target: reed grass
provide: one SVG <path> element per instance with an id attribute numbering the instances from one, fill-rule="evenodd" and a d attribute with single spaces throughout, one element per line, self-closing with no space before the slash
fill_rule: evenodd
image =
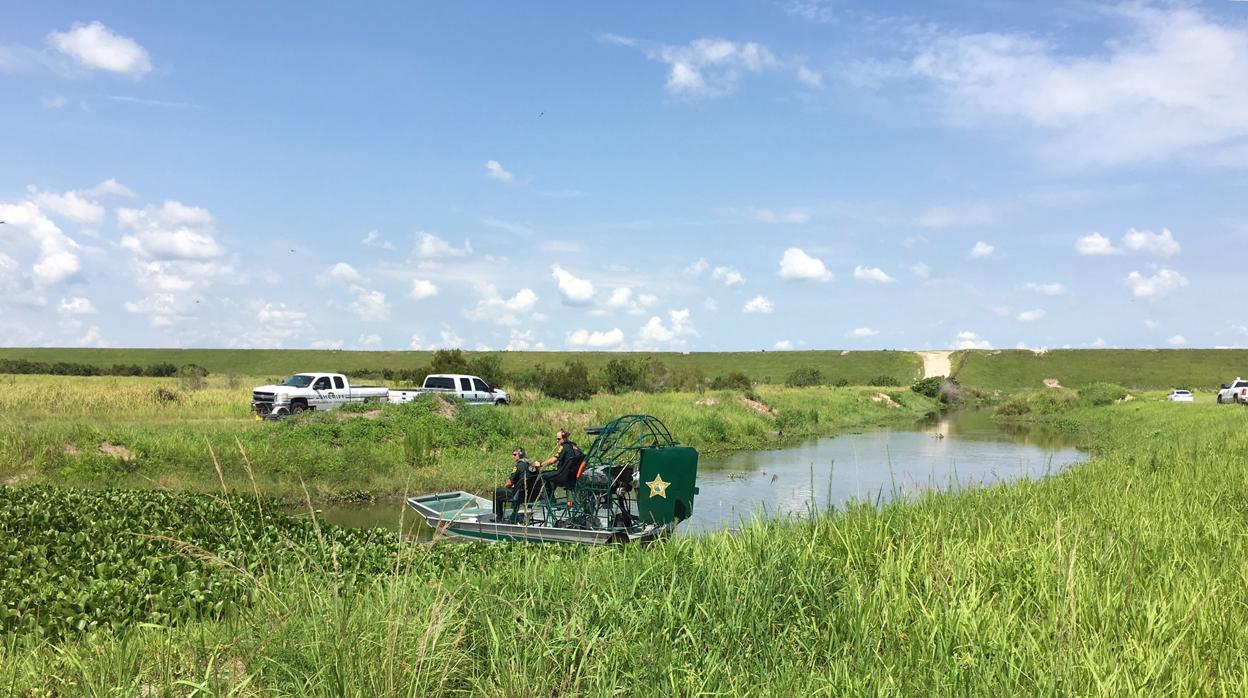
<path id="1" fill-rule="evenodd" d="M 463 564 L 383 576 L 358 594 L 343 594 L 306 569 L 273 576 L 250 613 L 217 621 L 103 633 L 57 645 L 8 639 L 0 650 L 0 686 L 18 695 L 373 695 L 1179 695 L 1247 695 L 1248 668 L 1248 410 L 1233 406 L 1173 405 L 1144 399 L 1102 407 L 1074 406 L 1053 421 L 1085 438 L 1096 458 L 1053 477 L 948 493 L 930 492 L 877 508 L 860 504 L 805 520 L 755 522 L 738 533 L 674 539 L 652 546 L 588 551 L 517 545 L 492 548 L 505 554 L 477 555 L 478 545 L 465 545 Z"/>

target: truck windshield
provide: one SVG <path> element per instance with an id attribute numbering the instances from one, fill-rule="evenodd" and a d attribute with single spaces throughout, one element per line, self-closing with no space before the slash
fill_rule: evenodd
<path id="1" fill-rule="evenodd" d="M 296 374 L 287 378 L 281 385 L 286 386 L 300 388 L 308 387 L 313 382 L 313 377 L 308 375 Z"/>

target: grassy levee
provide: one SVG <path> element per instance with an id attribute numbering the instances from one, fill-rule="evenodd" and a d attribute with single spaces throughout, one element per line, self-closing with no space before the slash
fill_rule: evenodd
<path id="1" fill-rule="evenodd" d="M 213 377 L 206 389 L 185 391 L 172 379 L 17 376 L 0 381 L 0 484 L 59 483 L 92 487 L 109 486 L 215 491 L 218 487 L 214 458 L 232 489 L 252 487 L 244 472 L 248 463 L 260 488 L 266 493 L 302 499 L 304 486 L 317 498 L 365 492 L 378 494 L 459 489 L 488 493 L 510 472 L 510 451 L 519 444 L 541 458 L 554 449 L 554 431 L 564 426 L 588 448 L 582 429 L 630 413 L 652 414 L 663 420 L 679 440 L 708 453 L 779 446 L 794 439 L 898 420 L 913 420 L 935 409 L 936 402 L 903 388 L 757 388 L 758 403 L 737 392 L 598 395 L 587 401 L 563 402 L 525 393 L 510 407 L 469 407 L 435 398 L 363 412 L 343 411 L 311 414 L 278 422 L 256 422 L 248 411 L 249 387 L 228 387 L 223 378 Z M 898 405 L 872 399 L 880 393 L 891 395 Z"/>
<path id="2" fill-rule="evenodd" d="M 260 578 L 250 611 L 172 627 L 152 625 L 94 634 L 56 646 L 19 637 L 0 643 L 0 685 L 19 695 L 152 695 L 200 692 L 222 695 L 986 695 L 1248 695 L 1248 428 L 1248 409 L 1162 403 L 1153 395 L 1108 407 L 1073 407 L 1050 420 L 1082 434 L 1097 457 L 1058 476 L 954 493 L 934 493 L 877 508 L 856 507 L 809 521 L 757 523 L 741 532 L 671 540 L 645 548 L 578 550 L 532 546 L 463 546 L 460 564 L 403 568 L 359 590 L 343 586 L 332 573 L 296 568 Z"/>
<path id="3" fill-rule="evenodd" d="M 494 352 L 507 372 L 523 371 L 539 364 L 551 367 L 563 365 L 565 361 L 583 361 L 593 372 L 611 360 L 654 357 L 674 369 L 697 367 L 709 378 L 740 371 L 759 383 L 783 383 L 787 375 L 797 368 L 818 368 L 828 381 L 844 379 L 855 385 L 864 385 L 877 376 L 889 376 L 905 386 L 922 375 L 921 361 L 910 351 L 847 351 L 821 350 L 813 351 L 664 353 L 660 352 Z M 282 376 L 301 371 L 349 371 L 357 369 L 412 369 L 430 365 L 433 352 L 401 351 L 170 349 L 50 348 L 0 348 L 0 359 L 25 360 L 47 363 L 65 362 L 107 367 L 117 364 L 147 365 L 166 362 L 179 366 L 193 363 L 204 367 L 214 374 L 233 374 L 253 376 Z M 477 357 L 481 352 L 464 352 L 467 357 Z"/>
<path id="4" fill-rule="evenodd" d="M 985 351 L 973 350 L 956 352 L 951 359 L 957 378 L 962 384 L 985 390 L 1040 389 L 1045 379 L 1057 379 L 1063 386 L 1077 388 L 1094 382 L 1108 382 L 1136 389 L 1167 390 L 1177 388 L 1211 390 L 1237 376 L 1248 376 L 1248 350 L 1180 349 L 1082 350 L 1051 350 L 1041 353 L 1024 350 Z"/>

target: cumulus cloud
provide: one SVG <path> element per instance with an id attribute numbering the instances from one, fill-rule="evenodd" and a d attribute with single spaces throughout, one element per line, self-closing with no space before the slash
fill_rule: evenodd
<path id="1" fill-rule="evenodd" d="M 994 246 L 983 241 L 977 241 L 970 251 L 969 256 L 972 259 L 981 259 L 990 257 L 996 251 Z"/>
<path id="2" fill-rule="evenodd" d="M 711 274 L 711 279 L 720 283 L 726 286 L 731 286 L 743 283 L 745 279 L 739 271 L 733 268 L 725 266 L 719 266 L 714 268 Z"/>
<path id="3" fill-rule="evenodd" d="M 699 259 L 689 264 L 684 270 L 685 273 L 692 276 L 699 276 L 709 268 L 709 262 L 704 258 L 699 258 Z"/>
<path id="4" fill-rule="evenodd" d="M 635 315 L 640 315 L 645 313 L 647 309 L 657 303 L 657 297 L 652 294 L 634 294 L 632 289 L 627 287 L 619 287 L 612 290 L 608 298 L 603 304 L 600 314 L 606 314 L 612 312 L 622 311 Z"/>
<path id="5" fill-rule="evenodd" d="M 787 351 L 793 349 L 793 342 L 787 339 L 783 339 L 778 341 L 773 344 L 773 349 L 781 351 Z"/>
<path id="6" fill-rule="evenodd" d="M 531 330 L 525 330 L 513 329 L 510 331 L 508 344 L 504 348 L 505 351 L 543 351 L 546 347 L 544 343 L 536 339 L 535 333 Z"/>
<path id="7" fill-rule="evenodd" d="M 591 301 L 595 292 L 592 282 L 575 276 L 558 265 L 553 265 L 552 270 L 552 277 L 556 280 L 559 291 L 565 303 L 575 305 L 582 305 Z"/>
<path id="8" fill-rule="evenodd" d="M 667 67 L 666 91 L 670 94 L 690 101 L 724 96 L 734 92 L 744 75 L 783 70 L 789 71 L 804 84 L 817 87 L 821 82 L 822 76 L 801 62 L 782 60 L 764 45 L 754 42 L 736 42 L 720 38 L 700 38 L 683 45 L 662 45 L 622 36 L 608 34 L 600 37 L 602 41 L 615 45 L 642 49 L 650 60 L 662 63 Z"/>
<path id="9" fill-rule="evenodd" d="M 925 280 L 930 277 L 930 267 L 924 263 L 920 262 L 910 267 L 911 273 L 918 278 Z"/>
<path id="10" fill-rule="evenodd" d="M 685 338 L 698 335 L 692 324 L 690 311 L 686 309 L 674 310 L 668 310 L 668 322 L 666 323 L 658 316 L 652 316 L 640 330 L 638 336 L 637 348 L 649 348 L 664 344 L 669 344 L 675 346 L 681 346 L 685 344 Z"/>
<path id="11" fill-rule="evenodd" d="M 95 202 L 88 199 L 77 191 L 68 191 L 62 194 L 41 191 L 33 187 L 29 187 L 33 201 L 42 209 L 64 218 L 80 223 L 95 223 L 101 221 L 105 214 L 104 207 Z"/>
<path id="12" fill-rule="evenodd" d="M 793 280 L 813 280 L 825 282 L 833 280 L 833 276 L 821 260 L 810 255 L 798 248 L 788 248 L 784 252 L 779 264 L 780 268 L 779 274 L 781 278 Z"/>
<path id="13" fill-rule="evenodd" d="M 149 205 L 143 209 L 123 208 L 117 210 L 118 226 L 133 232 L 122 237 L 121 246 L 144 258 L 170 260 L 203 260 L 219 257 L 225 254 L 225 249 L 217 242 L 212 226 L 213 217 L 207 210 L 169 199 L 160 207 Z"/>
<path id="14" fill-rule="evenodd" d="M 614 348 L 620 346 L 624 340 L 624 333 L 618 328 L 614 328 L 608 331 L 589 331 L 585 329 L 579 329 L 567 334 L 567 342 L 569 346 L 594 349 Z"/>
<path id="15" fill-rule="evenodd" d="M 859 327 L 849 331 L 846 335 L 856 338 L 866 338 L 875 336 L 879 334 L 878 330 L 868 327 Z"/>
<path id="16" fill-rule="evenodd" d="M 800 224 L 808 222 L 811 218 L 810 214 L 802 211 L 777 211 L 770 209 L 749 207 L 742 209 L 731 209 L 730 213 L 736 214 L 757 222 L 769 224 Z"/>
<path id="17" fill-rule="evenodd" d="M 1111 240 L 1097 232 L 1078 238 L 1075 245 L 1076 250 L 1080 255 L 1091 256 L 1099 256 L 1120 254 L 1121 250 L 1114 246 Z"/>
<path id="18" fill-rule="evenodd" d="M 963 203 L 935 206 L 925 210 L 914 219 L 914 223 L 924 228 L 937 229 L 972 227 L 992 224 L 999 218 L 1001 211 L 999 206 L 992 204 L 980 202 Z"/>
<path id="19" fill-rule="evenodd" d="M 1123 24 L 1125 33 L 1081 54 L 1066 53 L 1052 41 L 1016 33 L 943 34 L 928 40 L 910 65 L 913 72 L 930 80 L 945 96 L 949 117 L 960 123 L 998 123 L 1011 120 L 1034 129 L 1047 140 L 1046 154 L 1064 163 L 1109 165 L 1217 154 L 1219 147 L 1248 137 L 1248 92 L 1239 88 L 1248 83 L 1248 26 L 1217 19 L 1188 4 L 1125 3 L 1110 9 L 1107 15 Z"/>
<path id="20" fill-rule="evenodd" d="M 58 313 L 65 315 L 82 315 L 95 314 L 97 311 L 94 305 L 90 299 L 83 297 L 74 297 L 72 298 L 62 298 L 58 307 Z"/>
<path id="21" fill-rule="evenodd" d="M 286 341 L 310 328 L 306 312 L 288 306 L 284 303 L 260 300 L 255 303 L 255 320 L 259 330 L 257 337 L 261 340 L 257 344 L 280 346 Z"/>
<path id="22" fill-rule="evenodd" d="M 1126 278 L 1125 283 L 1131 291 L 1134 297 L 1152 301 L 1158 300 L 1171 295 L 1189 284 L 1188 279 L 1178 272 L 1167 268 L 1163 268 L 1152 276 L 1147 276 L 1136 271 L 1130 272 Z"/>
<path id="23" fill-rule="evenodd" d="M 423 279 L 413 279 L 409 293 L 409 297 L 419 300 L 430 298 L 439 294 L 439 287 L 431 281 Z"/>
<path id="24" fill-rule="evenodd" d="M 1174 239 L 1170 230 L 1163 228 L 1160 234 L 1149 231 L 1141 231 L 1131 228 L 1123 237 L 1122 244 L 1127 250 L 1155 254 L 1161 256 L 1171 256 L 1177 254 L 1181 251 L 1181 247 Z"/>
<path id="25" fill-rule="evenodd" d="M 1024 289 L 1044 295 L 1054 296 L 1066 294 L 1066 290 L 1063 284 L 1056 282 L 1043 283 L 1035 282 L 1029 282 L 1024 285 Z"/>
<path id="26" fill-rule="evenodd" d="M 773 301 L 763 296 L 759 295 L 746 302 L 742 307 L 742 312 L 749 314 L 769 314 L 773 313 L 775 309 L 775 305 Z"/>
<path id="27" fill-rule="evenodd" d="M 489 160 L 484 165 L 487 178 L 509 183 L 514 181 L 514 175 L 508 171 L 496 160 Z"/>
<path id="28" fill-rule="evenodd" d="M 988 340 L 984 339 L 974 332 L 970 331 L 960 331 L 952 347 L 959 350 L 970 349 L 993 349 L 992 345 Z"/>
<path id="29" fill-rule="evenodd" d="M 27 234 L 38 247 L 38 255 L 31 269 L 35 282 L 46 285 L 59 283 L 77 274 L 81 267 L 78 251 L 81 246 L 70 238 L 31 201 L 14 204 L 0 203 L 0 219 L 10 226 Z"/>
<path id="30" fill-rule="evenodd" d="M 390 306 L 383 291 L 377 290 L 370 290 L 354 285 L 351 289 L 355 299 L 348 305 L 348 309 L 362 321 L 384 321 L 389 319 L 390 313 Z"/>
<path id="31" fill-rule="evenodd" d="M 515 326 L 520 324 L 522 315 L 532 313 L 538 300 L 537 294 L 529 288 L 521 288 L 513 295 L 504 299 L 493 285 L 487 284 L 477 287 L 481 297 L 474 308 L 465 313 L 473 321 L 486 321 L 505 326 Z"/>
<path id="32" fill-rule="evenodd" d="M 85 67 L 138 77 L 151 71 L 152 67 L 148 52 L 131 38 L 116 33 L 97 21 L 87 24 L 76 23 L 67 32 L 51 32 L 47 42 L 55 49 L 72 58 Z"/>
<path id="33" fill-rule="evenodd" d="M 387 250 L 394 250 L 394 245 L 380 236 L 377 231 L 373 230 L 368 232 L 361 242 L 364 246 Z"/>
<path id="34" fill-rule="evenodd" d="M 857 264 L 853 272 L 853 278 L 859 281 L 871 283 L 891 283 L 896 280 L 879 268 L 865 267 Z"/>
<path id="35" fill-rule="evenodd" d="M 1044 318 L 1047 314 L 1045 310 L 1041 309 L 1034 309 L 1020 312 L 1017 316 L 1017 320 L 1021 322 L 1033 322 Z"/>
<path id="36" fill-rule="evenodd" d="M 418 236 L 416 252 L 420 257 L 429 258 L 463 257 L 472 253 L 471 245 L 467 240 L 462 247 L 455 247 L 445 240 L 431 233 L 421 232 Z"/>
<path id="37" fill-rule="evenodd" d="M 1172 336 L 1167 339 L 1167 343 L 1173 346 L 1185 346 L 1188 342 L 1184 336 L 1176 334 Z"/>
<path id="38" fill-rule="evenodd" d="M 327 275 L 334 279 L 346 283 L 359 283 L 362 279 L 361 274 L 352 266 L 344 262 L 338 262 L 331 267 Z"/>
<path id="39" fill-rule="evenodd" d="M 83 191 L 83 194 L 89 196 L 110 196 L 128 198 L 134 198 L 138 195 L 132 190 L 112 177 L 95 186 Z"/>

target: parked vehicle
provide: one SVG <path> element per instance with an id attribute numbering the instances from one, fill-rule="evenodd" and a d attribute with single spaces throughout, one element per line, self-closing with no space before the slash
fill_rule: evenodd
<path id="1" fill-rule="evenodd" d="M 352 386 L 343 374 L 329 373 L 298 373 L 289 377 L 279 385 L 259 386 L 253 390 L 252 409 L 259 417 L 278 417 L 310 410 L 332 410 L 352 402 L 380 402 L 388 399 L 389 389 L 381 386 Z"/>
<path id="2" fill-rule="evenodd" d="M 498 405 L 506 405 L 510 402 L 508 393 L 493 387 L 477 376 L 458 374 L 432 374 L 426 377 L 422 387 L 408 390 L 390 390 L 389 401 L 401 403 L 410 401 L 422 394 L 431 393 L 459 397 L 470 404 L 481 405 L 487 404 Z"/>
<path id="3" fill-rule="evenodd" d="M 1194 395 L 1188 390 L 1176 389 L 1169 394 L 1166 399 L 1173 402 L 1194 402 Z"/>
<path id="4" fill-rule="evenodd" d="M 1243 403 L 1248 404 L 1248 379 L 1245 379 L 1237 377 L 1232 383 L 1221 385 L 1217 397 L 1217 403 Z"/>
<path id="5" fill-rule="evenodd" d="M 435 374 L 427 376 L 422 387 L 410 389 L 392 389 L 381 386 L 353 386 L 345 375 L 333 373 L 299 373 L 291 376 L 279 385 L 259 386 L 253 390 L 252 409 L 258 417 L 276 418 L 311 410 L 330 411 L 352 402 L 384 402 L 403 403 L 416 399 L 420 394 L 433 393 L 457 397 L 475 405 L 506 405 L 509 401 L 508 393 L 490 386 L 479 377 L 459 374 Z"/>

